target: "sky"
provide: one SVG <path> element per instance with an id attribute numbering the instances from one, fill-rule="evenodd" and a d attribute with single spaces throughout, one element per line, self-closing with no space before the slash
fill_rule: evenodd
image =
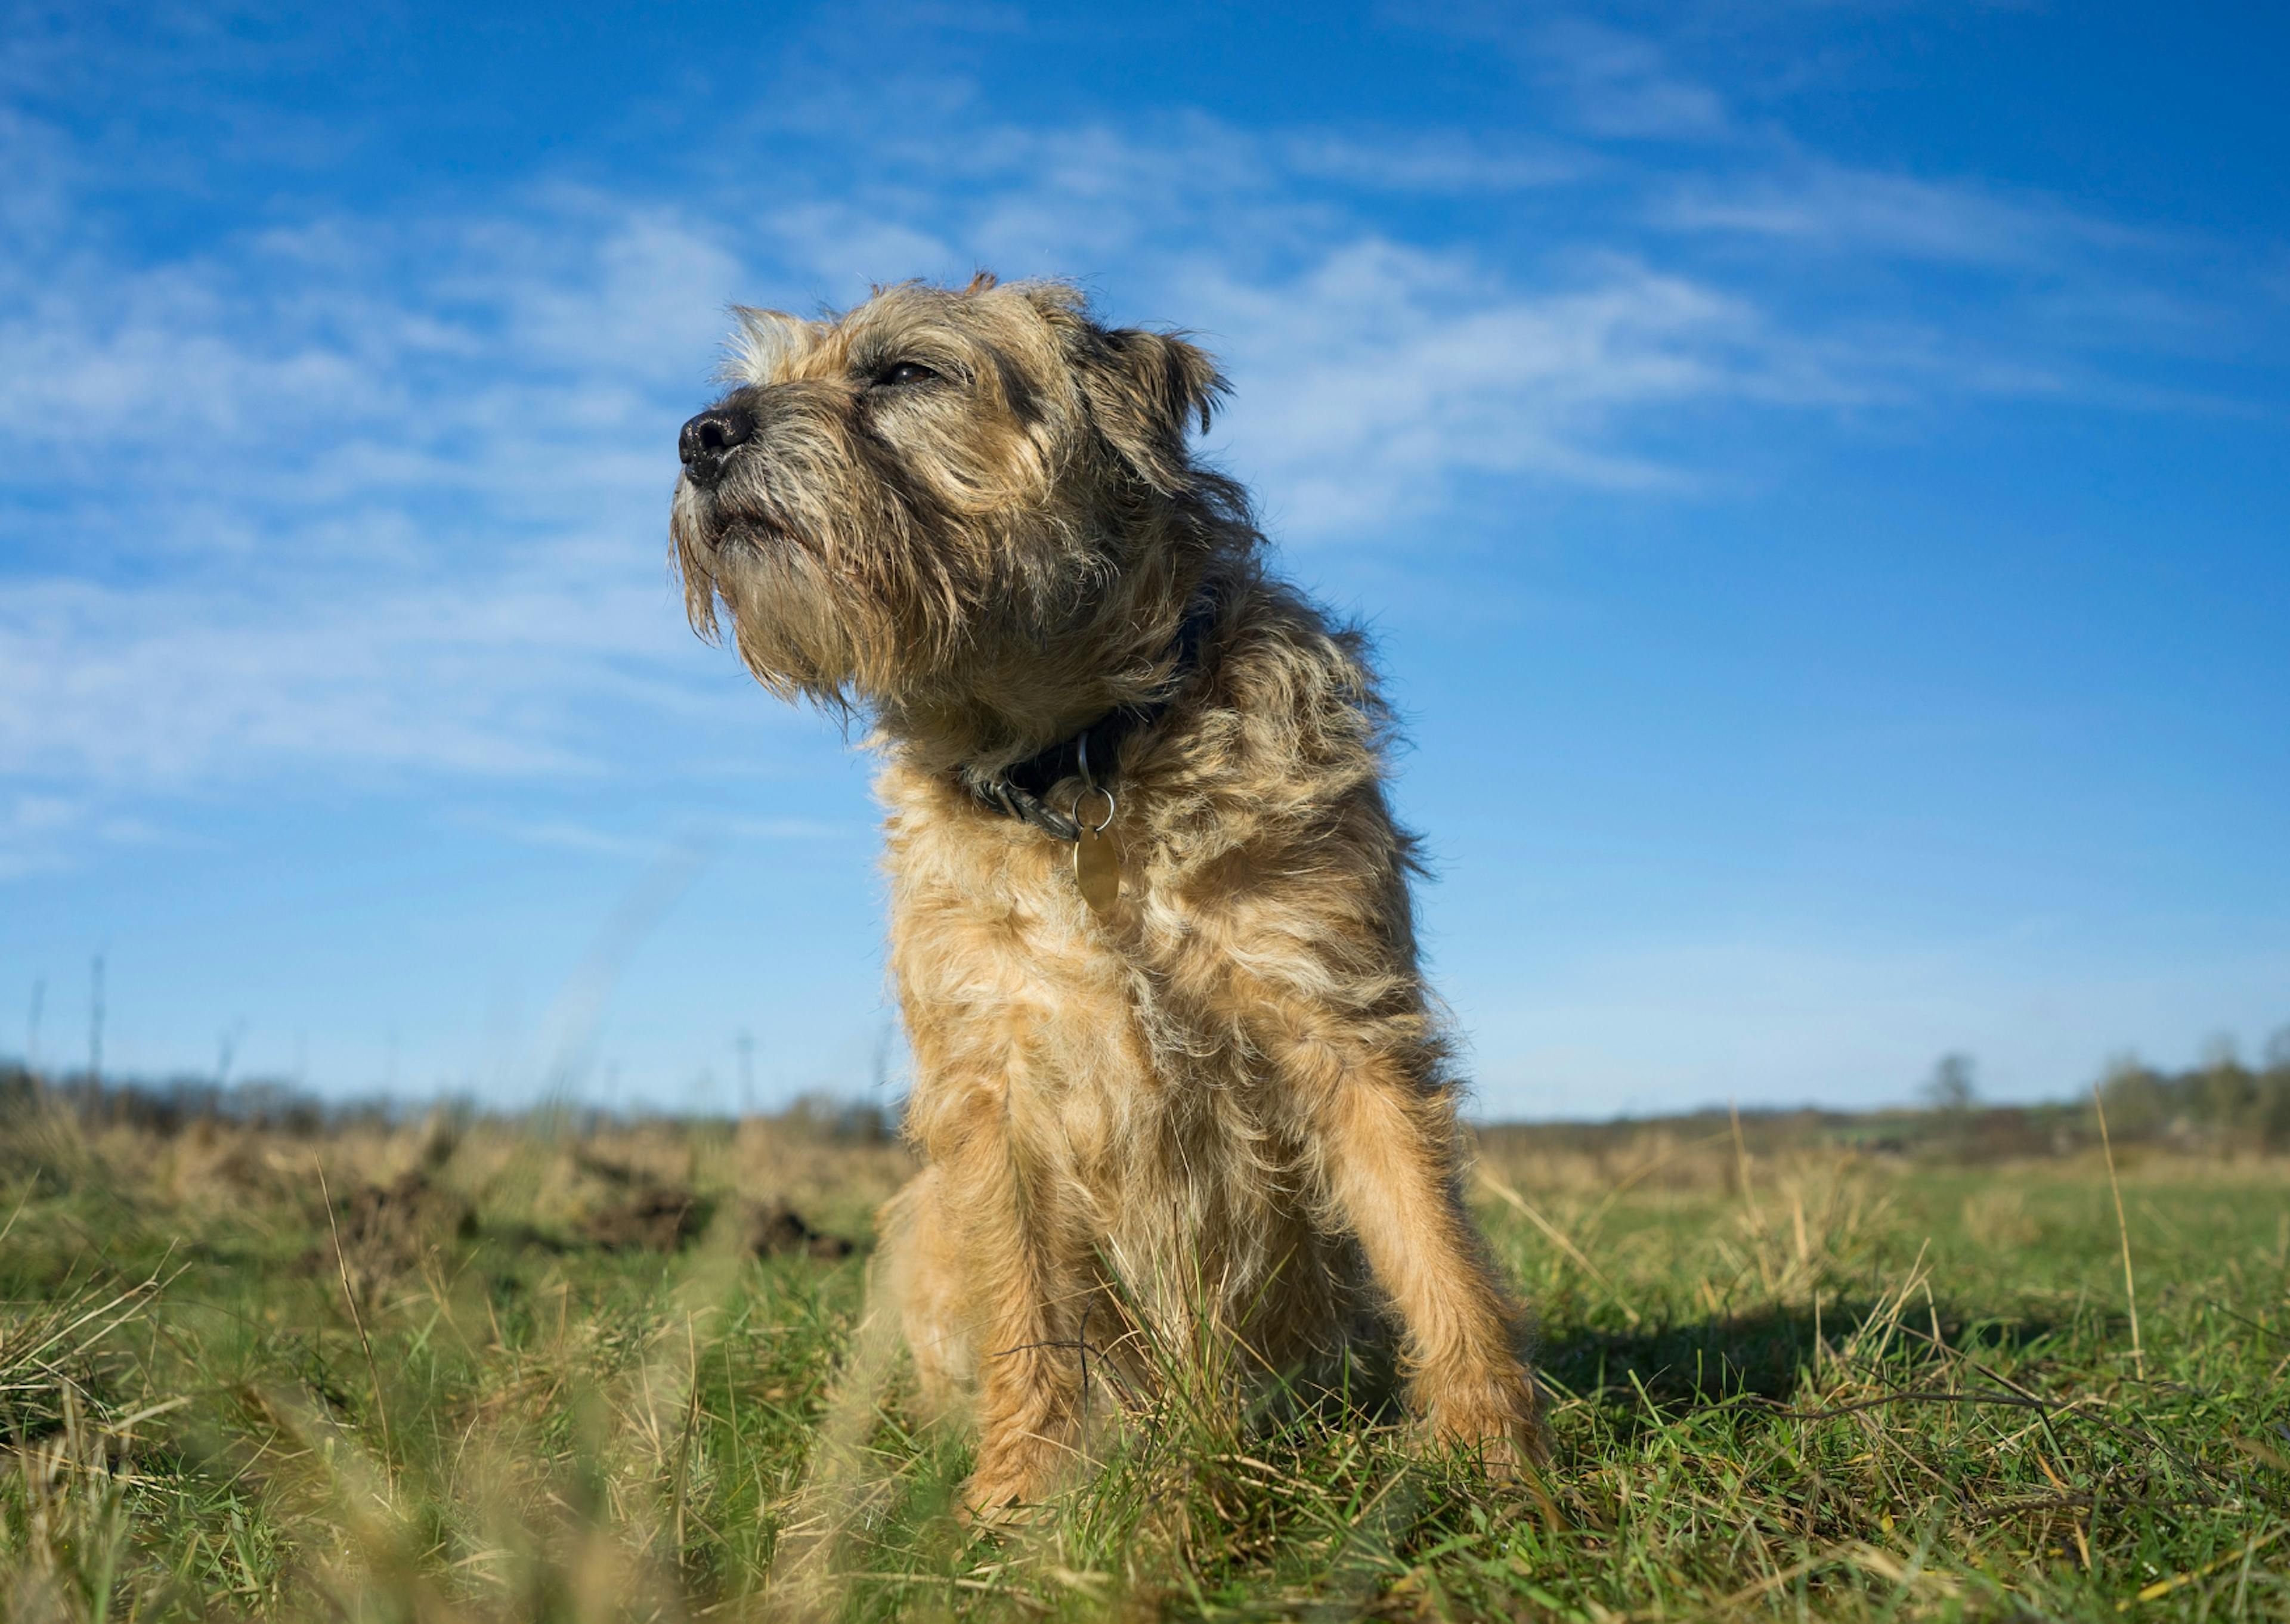
<path id="1" fill-rule="evenodd" d="M 1863 4 L 1057 7 L 909 3 L 798 7 L 13 5 L 0 24 L 0 1052 L 84 1065 L 94 955 L 102 955 L 107 1070 L 296 1079 L 316 1091 L 712 1110 L 898 1092 L 867 761 L 836 720 L 779 705 L 688 629 L 665 559 L 677 424 L 708 401 L 733 301 L 816 312 L 904 277 L 1069 276 L 1115 322 L 1186 328 L 1222 359 L 1236 392 L 1199 449 L 1255 491 L 1281 569 L 1373 632 L 1408 735 L 1394 795 L 1431 854 L 1423 934 L 1485 1116 L 1611 1116 L 1722 1103 L 1855 1107 L 1910 1099 L 1943 1052 L 1969 1052 L 1991 1099 L 2065 1097 L 2126 1052 L 2172 1065 L 2290 1024 L 2290 138 L 2278 83 L 2290 13 L 2267 8 Z"/>

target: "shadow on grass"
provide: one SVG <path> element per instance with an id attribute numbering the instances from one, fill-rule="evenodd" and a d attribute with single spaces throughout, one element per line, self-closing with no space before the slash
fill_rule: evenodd
<path id="1" fill-rule="evenodd" d="M 1821 1310 L 1778 1307 L 1622 1332 L 1580 1330 L 1549 1338 L 1540 1350 L 1540 1369 L 1557 1387 L 1619 1412 L 1631 1412 L 1646 1421 L 1648 1405 L 1665 1420 L 1695 1410 L 1745 1398 L 1784 1403 L 1803 1393 L 1822 1348 L 1832 1360 L 1882 1308 L 1873 1300 L 1823 1302 Z M 1942 1310 L 1894 1341 L 1894 1356 L 1932 1357 L 1934 1328 L 1942 1345 L 1979 1357 L 1983 1351 L 2005 1351 L 2036 1342 L 2054 1328 L 2023 1319 Z"/>

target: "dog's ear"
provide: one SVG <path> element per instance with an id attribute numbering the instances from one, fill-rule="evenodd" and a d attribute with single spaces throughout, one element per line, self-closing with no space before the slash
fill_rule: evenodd
<path id="1" fill-rule="evenodd" d="M 1189 430 L 1208 428 L 1214 406 L 1229 388 L 1206 352 L 1180 337 L 1137 329 L 1091 329 L 1083 330 L 1080 372 L 1084 395 L 1095 426 L 1108 443 L 1144 482 L 1165 495 L 1174 494 L 1183 486 L 1189 462 L 1185 443 Z"/>
<path id="2" fill-rule="evenodd" d="M 1022 295 L 1045 322 L 1078 380 L 1084 407 L 1101 439 L 1142 483 L 1164 495 L 1176 495 L 1189 484 L 1188 432 L 1208 428 L 1213 411 L 1230 388 L 1212 356 L 1181 335 L 1133 328 L 1107 329 L 1093 320 L 1085 293 L 1073 284 L 1049 280 L 1013 284 L 1006 290 Z"/>
<path id="3" fill-rule="evenodd" d="M 1174 495 L 1186 484 L 1189 464 L 1185 438 L 1191 429 L 1207 430 L 1214 409 L 1230 387 L 1207 353 L 1179 336 L 1137 329 L 1104 329 L 1083 323 L 1073 339 L 1083 395 L 1094 426 L 1109 444 L 1143 482 L 1164 495 Z"/>

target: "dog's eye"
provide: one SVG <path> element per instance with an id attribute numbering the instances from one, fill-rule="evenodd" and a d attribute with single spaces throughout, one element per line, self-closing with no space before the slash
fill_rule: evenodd
<path id="1" fill-rule="evenodd" d="M 909 361 L 903 361 L 890 365 L 872 380 L 877 387 L 909 385 L 935 380 L 941 375 L 925 365 Z"/>

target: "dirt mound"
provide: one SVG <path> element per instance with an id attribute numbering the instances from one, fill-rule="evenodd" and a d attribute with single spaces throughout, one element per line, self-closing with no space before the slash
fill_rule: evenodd
<path id="1" fill-rule="evenodd" d="M 465 1238 L 475 1230 L 474 1210 L 463 1197 L 434 1183 L 427 1171 L 416 1168 L 387 1185 L 369 1185 L 352 1194 L 342 1225 L 346 1246 L 386 1247 L 410 1240 L 421 1241 L 449 1237 Z"/>
<path id="2" fill-rule="evenodd" d="M 804 1256 L 834 1261 L 849 1256 L 855 1248 L 849 1239 L 817 1231 L 785 1200 L 749 1208 L 744 1221 L 744 1242 L 746 1249 L 758 1257 Z"/>
<path id="3" fill-rule="evenodd" d="M 580 1226 L 586 1237 L 601 1247 L 614 1251 L 646 1250 L 665 1252 L 677 1251 L 704 1228 L 709 1215 L 708 1204 L 691 1191 L 665 1184 L 633 1185 L 627 1195 L 593 1212 Z"/>
<path id="4" fill-rule="evenodd" d="M 331 1217 L 331 1227 L 302 1258 L 302 1267 L 315 1272 L 345 1271 L 354 1292 L 371 1301 L 390 1280 L 415 1267 L 429 1250 L 447 1241 L 469 1237 L 476 1232 L 475 1209 L 461 1196 L 434 1183 L 427 1172 L 415 1168 L 388 1185 L 368 1185 L 353 1192 Z"/>

